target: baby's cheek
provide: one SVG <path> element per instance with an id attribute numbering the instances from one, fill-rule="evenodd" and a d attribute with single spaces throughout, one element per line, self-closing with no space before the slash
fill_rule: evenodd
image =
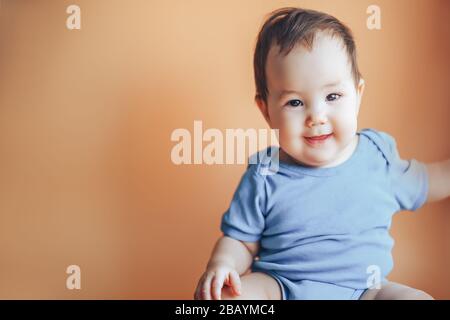
<path id="1" fill-rule="evenodd" d="M 286 146 L 290 145 L 293 139 L 292 137 L 292 133 L 288 130 L 285 129 L 287 128 L 280 128 L 279 135 L 279 141 L 281 145 L 282 146 Z"/>
<path id="2" fill-rule="evenodd" d="M 357 128 L 357 119 L 354 115 L 344 114 L 340 114 L 335 118 L 335 122 L 333 126 L 335 134 L 343 138 L 345 137 L 349 137 L 353 136 L 356 132 Z"/>
<path id="3" fill-rule="evenodd" d="M 294 143 L 301 137 L 302 129 L 300 125 L 298 124 L 293 124 L 289 126 L 286 126 L 283 131 L 282 129 L 280 133 L 280 137 L 281 135 L 283 136 L 283 140 L 288 143 Z"/>
<path id="4" fill-rule="evenodd" d="M 301 131 L 298 127 L 292 126 L 284 126 L 286 127 L 281 127 L 279 133 L 279 141 L 281 146 L 287 150 L 292 150 L 298 148 L 299 138 L 300 140 L 301 134 L 300 130 Z"/>
<path id="5" fill-rule="evenodd" d="M 301 117 L 293 115 L 291 117 L 284 119 L 283 123 L 283 127 L 286 132 L 293 136 L 297 136 L 302 133 L 303 127 L 304 122 Z"/>

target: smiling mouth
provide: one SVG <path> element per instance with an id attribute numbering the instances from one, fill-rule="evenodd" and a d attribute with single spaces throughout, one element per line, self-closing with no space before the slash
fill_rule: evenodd
<path id="1" fill-rule="evenodd" d="M 317 136 L 305 137 L 304 138 L 308 144 L 313 145 L 318 145 L 323 143 L 334 134 L 332 133 L 329 134 Z"/>

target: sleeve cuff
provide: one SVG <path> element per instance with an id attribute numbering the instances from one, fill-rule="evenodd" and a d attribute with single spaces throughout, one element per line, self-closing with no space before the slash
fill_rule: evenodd
<path id="1" fill-rule="evenodd" d="M 428 196 L 429 186 L 429 179 L 427 170 L 426 165 L 425 165 L 421 163 L 418 164 L 422 167 L 421 174 L 422 187 L 416 201 L 413 206 L 412 211 L 416 211 L 419 208 L 424 205 L 426 201 Z"/>
<path id="2" fill-rule="evenodd" d="M 234 239 L 237 240 L 248 242 L 256 242 L 260 240 L 261 236 L 248 234 L 237 230 L 236 229 L 222 226 L 222 228 L 221 229 L 224 235 Z"/>

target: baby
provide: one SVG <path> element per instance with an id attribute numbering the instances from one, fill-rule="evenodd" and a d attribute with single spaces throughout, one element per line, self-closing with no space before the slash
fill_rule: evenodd
<path id="1" fill-rule="evenodd" d="M 206 270 L 199 281 L 194 295 L 196 299 L 433 299 L 428 293 L 386 280 L 393 266 L 391 252 L 393 241 L 389 234 L 392 215 L 401 210 L 416 210 L 426 202 L 444 199 L 450 195 L 450 160 L 426 165 L 415 160 L 403 160 L 399 157 L 394 139 L 386 133 L 370 129 L 357 130 L 357 118 L 364 89 L 364 83 L 357 66 L 355 44 L 350 30 L 334 17 L 316 11 L 297 8 L 283 8 L 273 12 L 263 26 L 259 34 L 254 55 L 254 70 L 257 92 L 255 101 L 270 127 L 279 130 L 279 148 L 268 148 L 272 160 L 275 155 L 279 161 L 276 172 L 266 175 L 267 163 L 249 164 L 236 190 L 229 208 L 222 217 L 221 228 L 224 235 L 216 244 Z"/>

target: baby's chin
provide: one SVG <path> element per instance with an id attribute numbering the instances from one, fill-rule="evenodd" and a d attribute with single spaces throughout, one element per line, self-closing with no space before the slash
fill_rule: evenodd
<path id="1" fill-rule="evenodd" d="M 325 152 L 322 154 L 307 155 L 294 152 L 288 155 L 285 151 L 286 155 L 287 156 L 279 158 L 281 159 L 279 160 L 287 162 L 304 166 L 313 167 L 331 167 L 335 163 L 337 159 L 337 155 L 333 154 L 334 153 Z"/>
<path id="2" fill-rule="evenodd" d="M 333 167 L 338 165 L 343 162 L 351 156 L 351 148 L 354 149 L 358 141 L 356 134 L 355 134 L 354 138 L 350 139 L 347 143 L 343 144 L 333 140 L 328 141 L 328 143 L 318 148 L 314 148 L 307 145 L 299 145 L 287 144 L 285 149 L 281 148 L 280 159 L 279 160 L 310 167 Z M 352 142 L 356 142 L 353 145 Z"/>

